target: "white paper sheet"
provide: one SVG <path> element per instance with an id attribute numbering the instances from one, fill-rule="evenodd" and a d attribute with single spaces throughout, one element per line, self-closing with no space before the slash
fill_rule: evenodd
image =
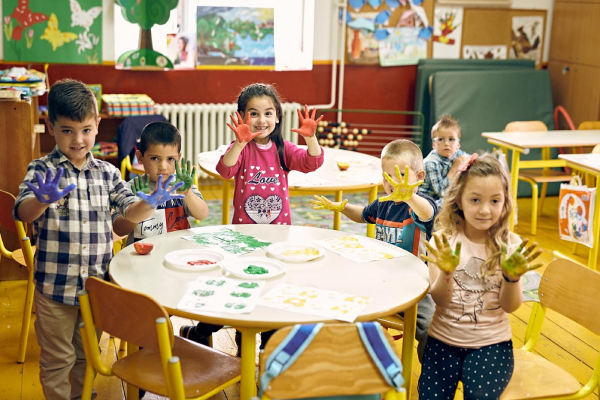
<path id="1" fill-rule="evenodd" d="M 190 288 L 184 295 L 178 304 L 177 309 L 196 311 L 206 311 L 226 313 L 250 313 L 254 308 L 265 285 L 265 281 L 257 281 L 241 280 L 222 277 L 200 277 L 192 283 Z"/>
<path id="2" fill-rule="evenodd" d="M 334 252 L 348 259 L 357 263 L 363 263 L 405 256 L 407 254 L 400 250 L 391 249 L 365 237 L 354 235 L 350 235 L 337 238 L 330 238 L 319 240 L 314 242 L 325 248 Z"/>

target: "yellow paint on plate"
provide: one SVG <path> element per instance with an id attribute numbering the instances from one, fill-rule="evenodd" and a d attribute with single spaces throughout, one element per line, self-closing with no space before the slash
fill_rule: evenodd
<path id="1" fill-rule="evenodd" d="M 319 251 L 317 249 L 311 248 L 303 248 L 299 249 L 293 250 L 288 250 L 281 252 L 281 255 L 287 257 L 309 256 L 315 256 L 319 255 Z"/>

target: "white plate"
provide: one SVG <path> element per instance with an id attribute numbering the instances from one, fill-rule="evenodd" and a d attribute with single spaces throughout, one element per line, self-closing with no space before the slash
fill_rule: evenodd
<path id="1" fill-rule="evenodd" d="M 259 280 L 269 279 L 285 273 L 286 267 L 282 262 L 264 257 L 238 257 L 234 258 L 231 258 L 223 264 L 223 268 L 234 276 L 246 279 Z M 253 266 L 261 267 L 267 270 L 269 272 L 262 274 L 253 274 L 243 271 L 252 265 Z"/>
<path id="2" fill-rule="evenodd" d="M 220 266 L 225 257 L 221 254 L 212 250 L 200 249 L 186 249 L 184 250 L 179 250 L 171 252 L 165 255 L 165 260 L 171 265 L 181 269 L 192 271 L 201 271 L 215 268 Z M 202 265 L 190 265 L 188 262 L 198 260 L 208 260 L 214 262 L 214 264 Z"/>
<path id="3" fill-rule="evenodd" d="M 286 241 L 286 242 L 273 243 L 267 247 L 267 252 L 273 256 L 283 261 L 296 262 L 300 262 L 313 260 L 322 256 L 326 252 L 323 248 L 311 243 Z"/>

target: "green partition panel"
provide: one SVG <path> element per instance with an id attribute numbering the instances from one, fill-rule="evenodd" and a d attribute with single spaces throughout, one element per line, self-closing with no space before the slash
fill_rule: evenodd
<path id="1" fill-rule="evenodd" d="M 490 150 L 494 148 L 480 134 L 484 132 L 501 132 L 510 121 L 542 120 L 550 130 L 554 129 L 552 95 L 549 71 L 514 69 L 509 70 L 459 71 L 439 72 L 433 73 L 432 112 L 436 115 L 450 114 L 458 120 L 461 127 L 461 148 L 469 153 L 478 150 Z M 518 195 L 523 196 L 531 196 L 531 188 L 529 184 L 520 182 Z M 522 155 L 521 159 L 541 159 L 541 151 L 533 149 L 528 155 Z M 559 184 L 549 185 L 548 195 L 558 194 Z M 558 150 L 553 148 L 552 156 L 556 157 Z"/>
<path id="2" fill-rule="evenodd" d="M 436 121 L 438 117 L 431 113 L 431 104 L 429 90 L 429 77 L 436 72 L 447 71 L 460 71 L 487 70 L 492 69 L 496 70 L 517 69 L 534 69 L 535 65 L 534 61 L 530 60 L 474 60 L 452 59 L 421 59 L 418 64 L 417 79 L 415 87 L 415 111 L 422 112 L 425 116 L 425 132 L 422 150 L 424 154 L 428 154 L 431 149 L 431 141 L 430 134 L 431 128 Z"/>

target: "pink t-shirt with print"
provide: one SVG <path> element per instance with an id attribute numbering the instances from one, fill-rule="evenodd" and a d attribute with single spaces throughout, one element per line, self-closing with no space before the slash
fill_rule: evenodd
<path id="1" fill-rule="evenodd" d="M 284 171 L 280 164 L 277 148 L 271 140 L 266 146 L 260 146 L 251 140 L 243 149 L 236 164 L 231 167 L 223 165 L 223 155 L 217 165 L 217 171 L 223 178 L 228 179 L 234 176 L 235 188 L 233 203 L 234 211 L 232 224 L 272 224 L 291 225 L 291 219 L 289 203 L 288 171 Z M 316 171 L 324 162 L 324 153 L 321 149 L 321 155 L 317 157 L 310 156 L 307 151 L 285 140 L 284 145 L 284 157 L 288 169 L 303 172 Z"/>

